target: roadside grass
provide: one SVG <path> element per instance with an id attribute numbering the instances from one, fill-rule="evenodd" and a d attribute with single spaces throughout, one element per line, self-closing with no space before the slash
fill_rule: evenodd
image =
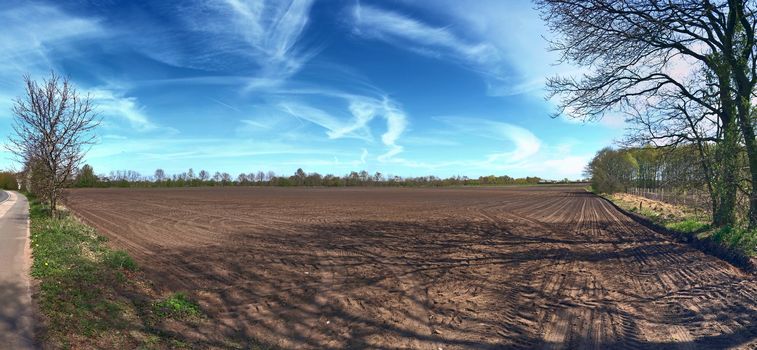
<path id="1" fill-rule="evenodd" d="M 655 223 L 676 232 L 695 235 L 700 239 L 710 238 L 717 243 L 728 248 L 741 252 L 748 256 L 753 257 L 757 256 L 757 230 L 749 230 L 739 227 L 732 227 L 712 228 L 708 222 L 689 209 L 684 207 L 671 205 L 627 194 L 604 196 L 623 209 L 643 216 Z M 643 206 L 638 203 L 645 203 Z"/>
<path id="2" fill-rule="evenodd" d="M 125 306 L 122 301 L 107 297 L 110 291 L 108 287 L 118 288 L 126 279 L 122 271 L 103 264 L 103 258 L 110 253 L 103 243 L 107 240 L 98 235 L 90 228 L 78 223 L 70 217 L 52 219 L 47 216 L 47 210 L 36 201 L 30 200 L 31 242 L 34 257 L 31 272 L 32 276 L 39 280 L 39 303 L 41 310 L 48 318 L 48 335 L 55 337 L 71 334 L 80 334 L 88 337 L 109 329 L 123 329 L 129 322 L 120 316 Z M 59 345 L 67 346 L 65 342 Z"/>
<path id="3" fill-rule="evenodd" d="M 38 282 L 35 294 L 44 325 L 41 340 L 45 348 L 75 349 L 80 348 L 119 348 L 162 349 L 207 347 L 200 342 L 184 339 L 181 333 L 173 330 L 196 326 L 202 322 L 209 322 L 202 314 L 199 306 L 184 293 L 175 293 L 162 300 L 160 294 L 140 273 L 137 264 L 126 252 L 110 249 L 106 244 L 107 238 L 98 234 L 95 230 L 63 212 L 61 218 L 53 219 L 48 216 L 49 210 L 28 194 L 30 208 L 30 228 L 33 259 L 31 274 Z"/>
<path id="4" fill-rule="evenodd" d="M 686 207 L 673 205 L 629 194 L 615 194 L 604 196 L 625 210 L 638 214 L 647 218 L 657 224 L 678 232 L 687 233 L 698 233 L 706 231 L 710 228 L 707 220 L 697 213 Z"/>
<path id="5" fill-rule="evenodd" d="M 689 218 L 682 221 L 678 221 L 666 223 L 665 226 L 669 229 L 679 232 L 688 233 L 694 233 L 703 232 L 710 229 L 710 224 L 690 218 Z"/>
<path id="6" fill-rule="evenodd" d="M 753 257 L 757 255 L 757 230 L 748 230 L 744 228 L 737 228 L 726 226 L 711 233 L 710 237 L 717 242 L 728 247 L 740 250 L 749 256 Z"/>

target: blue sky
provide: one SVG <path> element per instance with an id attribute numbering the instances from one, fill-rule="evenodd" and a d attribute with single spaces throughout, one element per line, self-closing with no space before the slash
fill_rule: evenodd
<path id="1" fill-rule="evenodd" d="M 75 1 L 8 1 L 0 4 L 0 135 L 10 133 L 12 99 L 21 94 L 21 78 L 24 72 L 40 78 L 52 69 L 70 76 L 82 92 L 93 95 L 103 120 L 96 144 L 85 159 L 99 173 L 128 169 L 151 175 L 157 167 L 174 174 L 191 168 L 236 173 L 262 170 L 291 175 L 297 168 L 340 175 L 356 169 L 406 176 L 496 175 L 578 178 L 592 154 L 623 134 L 623 120 L 612 116 L 593 124 L 550 118 L 554 103 L 545 99 L 544 79 L 555 74 L 573 74 L 577 68 L 554 64 L 558 56 L 546 49 L 548 33 L 529 1 L 296 1 L 121 1 L 105 2 Z M 9 154 L 4 153 L 0 166 L 14 166 Z"/>

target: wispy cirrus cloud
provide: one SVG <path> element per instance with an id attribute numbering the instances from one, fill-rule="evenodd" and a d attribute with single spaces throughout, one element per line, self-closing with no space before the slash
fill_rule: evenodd
<path id="1" fill-rule="evenodd" d="M 527 159 L 537 154 L 540 150 L 542 146 L 542 141 L 528 129 L 513 124 L 483 119 L 445 116 L 434 118 L 464 133 L 473 134 L 495 140 L 503 141 L 511 143 L 513 148 L 508 151 L 489 154 L 486 158 L 487 162 L 496 163 L 513 164 Z"/>
<path id="2" fill-rule="evenodd" d="M 559 59 L 557 55 L 546 51 L 547 42 L 542 38 L 548 34 L 536 11 L 528 3 L 524 4 L 507 1 L 479 1 L 475 5 L 453 0 L 440 0 L 432 2 L 407 2 L 408 6 L 416 7 L 427 13 L 442 14 L 438 18 L 445 20 L 442 25 L 431 23 L 395 10 L 387 10 L 377 7 L 358 3 L 351 8 L 350 24 L 354 33 L 364 38 L 383 41 L 400 48 L 413 51 L 431 57 L 455 62 L 479 75 L 487 85 L 488 95 L 507 96 L 528 93 L 542 94 L 546 78 L 557 72 L 575 69 L 570 67 L 552 65 Z"/>
<path id="3" fill-rule="evenodd" d="M 524 172 L 528 174 L 550 174 L 549 177 L 557 179 L 562 177 L 579 178 L 585 165 L 593 154 L 576 152 L 575 148 L 580 142 L 572 140 L 551 144 L 546 143 L 526 128 L 508 123 L 486 119 L 455 116 L 441 116 L 433 119 L 447 126 L 444 130 L 444 140 L 453 142 L 448 144 L 436 143 L 437 149 L 448 149 L 452 152 L 456 149 L 475 146 L 465 144 L 471 142 L 470 136 L 475 136 L 477 141 L 487 145 L 489 151 L 474 155 L 468 155 L 467 159 L 420 160 L 413 158 L 394 157 L 390 162 L 410 168 L 423 169 L 433 172 L 444 171 L 472 171 L 485 174 Z M 502 150 L 492 150 L 492 140 L 498 147 Z M 451 129 L 455 132 L 448 133 Z"/>
<path id="4" fill-rule="evenodd" d="M 96 104 L 98 113 L 103 117 L 106 122 L 110 122 L 107 118 L 114 117 L 125 120 L 135 129 L 141 131 L 147 131 L 155 129 L 156 125 L 150 121 L 144 112 L 144 107 L 139 105 L 137 99 L 133 97 L 129 97 L 104 88 L 96 88 L 88 91 L 95 104 Z"/>
<path id="5" fill-rule="evenodd" d="M 23 75 L 28 74 L 35 78 L 48 74 L 50 70 L 58 68 L 58 60 L 77 54 L 72 45 L 83 40 L 107 36 L 98 19 L 75 16 L 64 12 L 52 6 L 23 2 L 16 4 L 0 4 L 0 22 L 4 28 L 0 32 L 0 115 L 10 115 L 11 101 L 23 93 L 21 81 Z"/>
<path id="6" fill-rule="evenodd" d="M 252 55 L 256 57 L 261 68 L 257 76 L 250 81 L 248 85 L 249 89 L 274 85 L 290 77 L 299 71 L 305 62 L 313 56 L 314 52 L 303 49 L 297 45 L 309 19 L 309 13 L 314 1 L 308 0 L 248 2 L 237 0 L 227 0 L 226 2 L 233 11 L 233 22 L 238 29 L 237 33 L 243 37 L 253 50 Z"/>
<path id="7" fill-rule="evenodd" d="M 407 49 L 426 56 L 455 62 L 481 75 L 489 85 L 498 87 L 507 83 L 513 85 L 512 77 L 502 68 L 506 66 L 500 48 L 481 38 L 472 39 L 454 31 L 452 26 L 436 26 L 395 11 L 386 10 L 369 5 L 357 4 L 352 8 L 352 29 L 355 34 L 368 39 L 381 40 L 397 47 Z M 503 95 L 510 94 L 490 87 L 490 92 Z"/>
<path id="8" fill-rule="evenodd" d="M 215 0 L 211 1 L 192 1 L 179 4 L 177 9 L 169 7 L 165 10 L 177 15 L 183 30 L 167 30 L 158 23 L 149 22 L 155 29 L 156 34 L 151 37 L 135 37 L 125 34 L 135 47 L 145 55 L 171 65 L 198 69 L 208 72 L 234 72 L 237 76 L 231 78 L 237 83 L 239 76 L 244 76 L 243 83 L 248 91 L 278 86 L 300 71 L 304 65 L 318 52 L 301 44 L 301 38 L 309 22 L 312 0 L 264 0 L 256 1 L 234 0 Z M 209 77 L 189 78 L 200 81 L 227 84 L 230 79 L 208 75 Z"/>
<path id="9" fill-rule="evenodd" d="M 95 105 L 95 110 L 102 119 L 106 127 L 113 129 L 118 129 L 123 130 L 123 128 L 117 127 L 119 121 L 126 122 L 129 126 L 127 129 L 136 131 L 141 133 L 154 131 L 161 132 L 168 134 L 176 134 L 179 132 L 174 128 L 161 126 L 152 121 L 146 112 L 146 107 L 140 104 L 138 99 L 132 96 L 128 96 L 125 91 L 112 88 L 101 87 L 84 90 L 84 93 L 88 94 Z"/>
<path id="10" fill-rule="evenodd" d="M 101 37 L 106 35 L 97 19 L 76 16 L 65 13 L 52 6 L 25 3 L 21 5 L 8 7 L 0 5 L 0 23 L 3 23 L 3 29 L 0 33 L 0 66 L 2 66 L 2 75 L 28 73 L 38 70 L 44 71 L 53 68 L 56 64 L 48 56 L 52 51 L 56 52 L 57 58 L 66 53 L 72 53 L 70 44 L 75 41 L 87 38 Z M 39 25 L 40 19 L 44 19 L 44 25 Z"/>
<path id="11" fill-rule="evenodd" d="M 382 40 L 424 54 L 437 57 L 445 57 L 460 60 L 464 62 L 469 62 L 485 64 L 497 60 L 498 53 L 494 47 L 484 42 L 471 42 L 462 38 L 447 27 L 436 27 L 396 12 L 390 11 L 367 5 L 362 5 L 358 3 L 352 9 L 353 21 L 353 31 L 363 37 Z"/>
<path id="12" fill-rule="evenodd" d="M 385 119 L 385 130 L 381 135 L 381 142 L 386 148 L 386 152 L 378 156 L 378 161 L 386 161 L 403 151 L 403 147 L 397 143 L 408 124 L 407 117 L 403 110 L 397 104 L 387 97 L 377 98 L 346 94 L 336 95 L 342 98 L 347 105 L 348 114 L 341 110 L 335 110 L 331 113 L 325 111 L 300 102 L 283 102 L 279 104 L 281 109 L 293 116 L 327 129 L 326 135 L 331 139 L 350 138 L 360 139 L 368 142 L 373 141 L 373 137 L 370 123 L 377 118 Z"/>

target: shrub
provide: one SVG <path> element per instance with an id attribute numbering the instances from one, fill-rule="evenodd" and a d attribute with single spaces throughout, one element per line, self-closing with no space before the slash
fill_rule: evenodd
<path id="1" fill-rule="evenodd" d="M 669 229 L 680 232 L 689 233 L 694 233 L 701 232 L 709 228 L 709 224 L 705 223 L 692 219 L 688 219 L 683 221 L 670 223 L 664 225 Z"/>
<path id="2" fill-rule="evenodd" d="M 171 317 L 175 318 L 192 317 L 200 316 L 200 311 L 199 306 L 184 293 L 178 292 L 161 301 L 154 303 L 154 312 L 160 317 Z"/>
<path id="3" fill-rule="evenodd" d="M 137 269 L 137 265 L 132 258 L 124 251 L 110 251 L 105 254 L 103 258 L 104 263 L 109 267 L 114 268 L 122 268 L 130 271 L 134 271 Z"/>
<path id="4" fill-rule="evenodd" d="M 729 247 L 743 251 L 746 255 L 754 256 L 757 252 L 757 231 L 753 230 L 748 230 L 741 228 L 737 228 L 726 226 L 714 232 L 712 236 L 713 239 L 718 242 Z"/>

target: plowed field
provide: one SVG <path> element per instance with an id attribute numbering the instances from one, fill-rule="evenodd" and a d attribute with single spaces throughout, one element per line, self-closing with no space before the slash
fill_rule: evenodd
<path id="1" fill-rule="evenodd" d="M 754 278 L 720 260 L 640 226 L 603 200 L 576 187 L 516 187 L 508 188 L 417 189 L 346 188 L 342 189 L 273 188 L 74 190 L 69 195 L 68 207 L 111 239 L 112 245 L 129 251 L 152 280 L 168 289 L 189 291 L 215 325 L 193 330 L 195 336 L 216 339 L 225 337 L 258 339 L 282 348 L 476 349 L 499 348 L 694 348 L 757 347 L 757 285 Z"/>

